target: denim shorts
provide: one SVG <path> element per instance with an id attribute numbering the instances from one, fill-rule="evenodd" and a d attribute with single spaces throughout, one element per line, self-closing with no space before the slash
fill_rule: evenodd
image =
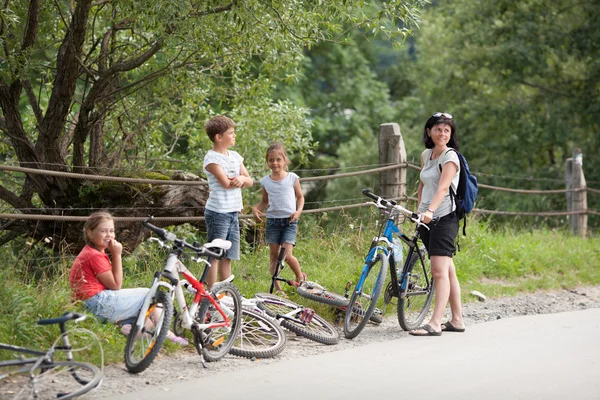
<path id="1" fill-rule="evenodd" d="M 430 231 L 422 227 L 420 229 L 421 240 L 427 249 L 429 256 L 446 256 L 451 257 L 456 254 L 455 240 L 458 233 L 459 222 L 456 213 L 452 212 L 436 221 L 428 224 Z"/>
<path id="2" fill-rule="evenodd" d="M 110 290 L 105 290 L 86 300 L 84 302 L 89 310 L 93 314 L 99 319 L 104 322 L 108 321 L 112 323 L 119 322 L 131 322 L 137 315 L 143 304 L 146 295 L 149 291 L 149 288 L 131 288 L 133 289 Z"/>
<path id="3" fill-rule="evenodd" d="M 205 210 L 205 221 L 208 239 L 209 242 L 217 238 L 227 240 L 232 242 L 231 248 L 226 252 L 225 257 L 231 260 L 240 260 L 240 232 L 238 216 L 238 212 L 220 213 L 209 210 Z"/>
<path id="4" fill-rule="evenodd" d="M 296 239 L 298 221 L 290 222 L 290 218 L 267 218 L 266 227 L 266 240 L 267 244 L 275 244 L 290 243 L 295 245 Z"/>

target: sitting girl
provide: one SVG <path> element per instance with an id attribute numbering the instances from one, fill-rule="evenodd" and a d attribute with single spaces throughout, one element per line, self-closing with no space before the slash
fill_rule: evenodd
<path id="1" fill-rule="evenodd" d="M 122 258 L 122 245 L 115 238 L 115 231 L 113 218 L 109 213 L 100 211 L 92 213 L 84 225 L 84 237 L 87 243 L 76 258 L 70 271 L 69 279 L 73 300 L 82 300 L 91 313 L 101 320 L 119 324 L 123 334 L 127 335 L 131 329 L 131 325 L 127 323 L 136 318 L 139 311 L 149 290 L 148 288 L 121 289 L 123 281 Z M 188 341 L 184 338 L 176 336 L 173 332 L 169 331 L 167 338 L 180 345 L 187 345 Z M 107 254 L 106 249 L 112 254 L 112 263 Z"/>

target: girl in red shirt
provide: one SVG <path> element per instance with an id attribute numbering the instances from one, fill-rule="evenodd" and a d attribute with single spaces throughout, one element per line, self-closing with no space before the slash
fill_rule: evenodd
<path id="1" fill-rule="evenodd" d="M 142 288 L 122 289 L 123 278 L 122 261 L 122 245 L 115 238 L 115 231 L 113 218 L 109 213 L 99 211 L 90 215 L 83 228 L 85 238 L 87 243 L 75 260 L 72 266 L 69 277 L 73 300 L 82 300 L 86 306 L 97 318 L 114 323 L 122 324 L 121 331 L 126 335 L 131 328 L 130 323 L 137 315 L 149 290 L 148 288 Z M 187 340 L 169 332 L 167 337 L 178 344 L 187 345 Z M 112 263 L 107 254 L 107 249 L 112 257 Z"/>

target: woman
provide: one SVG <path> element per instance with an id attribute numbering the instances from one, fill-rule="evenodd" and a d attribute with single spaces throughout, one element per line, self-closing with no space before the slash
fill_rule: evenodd
<path id="1" fill-rule="evenodd" d="M 435 303 L 433 313 L 428 323 L 408 333 L 414 336 L 440 336 L 443 331 L 464 332 L 465 328 L 462 316 L 461 291 L 452 257 L 456 251 L 454 242 L 458 231 L 458 219 L 454 211 L 455 205 L 450 196 L 449 189 L 452 184 L 455 193 L 458 185 L 460 163 L 456 151 L 450 151 L 450 147 L 459 151 L 456 135 L 456 129 L 452 116 L 447 113 L 436 112 L 429 118 L 424 127 L 423 140 L 426 148 L 421 155 L 421 170 L 418 191 L 419 212 L 422 216 L 422 220 L 430 229 L 421 228 L 421 237 L 430 257 L 432 274 L 435 281 Z M 446 324 L 441 321 L 448 301 L 450 302 L 452 317 Z"/>
<path id="2" fill-rule="evenodd" d="M 121 328 L 121 332 L 127 335 L 131 328 L 130 323 L 137 315 L 149 290 L 148 288 L 121 289 L 123 280 L 122 259 L 122 245 L 115 238 L 115 231 L 113 218 L 108 212 L 93 212 L 83 226 L 84 236 L 87 243 L 75 260 L 72 266 L 69 277 L 73 300 L 81 300 L 92 313 L 101 320 L 121 324 L 125 323 Z M 178 344 L 187 345 L 188 341 L 169 331 L 167 338 Z M 112 254 L 112 263 L 107 254 L 107 250 Z"/>

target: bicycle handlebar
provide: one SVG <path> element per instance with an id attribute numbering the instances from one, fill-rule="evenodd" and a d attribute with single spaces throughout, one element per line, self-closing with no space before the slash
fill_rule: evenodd
<path id="1" fill-rule="evenodd" d="M 87 315 L 74 312 L 66 312 L 61 316 L 56 318 L 48 319 L 41 319 L 36 322 L 40 325 L 58 324 L 61 325 L 65 324 L 67 321 L 74 320 L 77 322 L 83 321 L 87 316 Z"/>
<path id="2" fill-rule="evenodd" d="M 377 207 L 382 208 L 393 208 L 399 211 L 406 216 L 416 223 L 420 223 L 420 215 L 405 208 L 399 205 L 393 200 L 387 200 L 373 193 L 371 188 L 366 188 L 361 191 L 364 195 L 374 200 Z"/>
<path id="3" fill-rule="evenodd" d="M 144 225 L 155 233 L 164 241 L 170 241 L 174 243 L 176 247 L 181 248 L 186 248 L 195 252 L 200 256 L 206 257 L 210 257 L 220 259 L 225 255 L 226 250 L 217 247 L 215 251 L 213 248 L 208 248 L 204 246 L 197 247 L 192 245 L 188 243 L 183 239 L 178 239 L 176 235 L 162 228 L 160 228 L 150 223 L 153 219 L 153 216 L 149 216 L 143 223 Z"/>

